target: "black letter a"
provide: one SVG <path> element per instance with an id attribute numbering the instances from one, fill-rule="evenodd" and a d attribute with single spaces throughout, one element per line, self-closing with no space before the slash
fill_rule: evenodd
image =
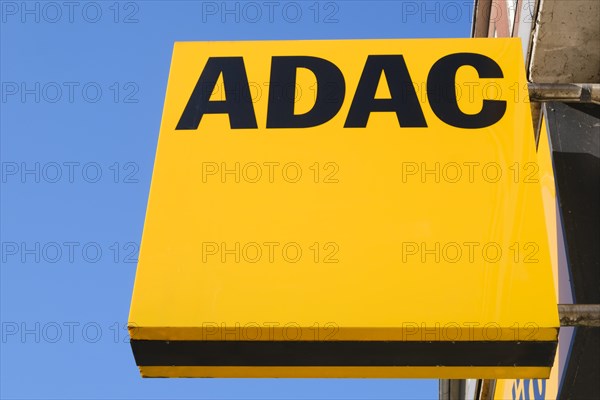
<path id="1" fill-rule="evenodd" d="M 229 115 L 231 129 L 251 129 L 257 127 L 248 81 L 242 57 L 212 57 L 208 60 L 177 125 L 176 130 L 197 130 L 203 114 L 219 114 L 224 113 Z M 221 72 L 223 76 L 223 80 L 226 100 L 222 101 L 209 101 Z"/>
<path id="2" fill-rule="evenodd" d="M 345 123 L 345 128 L 365 128 L 371 112 L 395 112 L 399 123 L 401 127 L 427 127 L 410 75 L 402 55 L 370 55 L 367 60 Z M 391 99 L 376 99 L 375 96 L 382 72 L 385 72 Z"/>

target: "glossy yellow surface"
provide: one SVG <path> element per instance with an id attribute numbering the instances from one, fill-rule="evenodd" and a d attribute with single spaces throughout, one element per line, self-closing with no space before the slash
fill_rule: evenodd
<path id="1" fill-rule="evenodd" d="M 133 339 L 188 340 L 556 340 L 559 324 L 525 76 L 519 39 L 438 39 L 434 40 L 380 40 L 175 43 L 129 319 Z M 308 55 L 327 59 L 338 66 L 346 79 L 346 98 L 336 117 L 321 126 L 303 129 L 265 129 L 271 57 L 278 55 Z M 366 128 L 342 128 L 367 56 L 374 54 L 403 54 L 415 86 L 428 128 L 400 128 L 394 113 L 372 113 Z M 231 130 L 227 115 L 204 115 L 197 131 L 174 130 L 208 57 L 243 56 L 250 85 L 259 130 Z M 497 124 L 481 129 L 457 129 L 439 120 L 429 107 L 425 86 L 430 67 L 442 56 L 462 52 L 481 53 L 495 60 L 503 70 L 503 79 L 480 79 L 473 68 L 462 67 L 456 77 L 463 112 L 477 114 L 485 97 L 507 100 L 507 112 Z M 315 99 L 314 75 L 307 71 L 299 71 L 296 113 L 308 111 Z M 420 376 L 416 369 L 399 368 L 396 376 L 443 377 L 430 368 Z M 380 80 L 377 96 L 389 96 L 385 79 Z M 511 368 L 497 368 L 489 376 L 505 376 Z M 239 183 L 233 173 L 222 175 L 224 169 L 234 170 L 239 162 Z M 212 99 L 222 99 L 218 84 Z M 263 176 L 254 183 L 258 164 Z M 548 374 L 548 368 L 538 368 L 540 376 Z M 200 375 L 217 370 L 198 369 Z M 462 176 L 456 181 L 457 164 Z"/>
<path id="2" fill-rule="evenodd" d="M 554 277 L 555 291 L 557 298 L 559 293 L 557 226 L 556 191 L 549 138 L 549 134 L 546 123 L 546 119 L 542 117 L 537 155 L 540 168 L 540 179 L 550 247 L 551 260 Z M 570 346 L 569 341 L 559 339 L 558 347 L 549 379 L 531 379 L 527 381 L 525 376 L 519 376 L 520 380 L 512 379 L 498 379 L 496 382 L 494 400 L 517 400 L 527 398 L 534 400 L 557 400 L 560 379 L 559 374 L 559 363 L 565 361 L 559 359 L 559 346 Z"/>

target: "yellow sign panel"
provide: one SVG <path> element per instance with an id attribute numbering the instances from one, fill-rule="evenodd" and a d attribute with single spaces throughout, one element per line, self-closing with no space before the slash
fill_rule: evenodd
<path id="1" fill-rule="evenodd" d="M 134 354 L 143 376 L 254 377 L 384 377 L 477 378 L 548 377 L 556 346 L 558 320 L 520 41 L 513 39 L 454 39 L 450 40 L 387 40 L 199 42 L 175 43 L 129 321 Z"/>
<path id="2" fill-rule="evenodd" d="M 559 277 L 557 224 L 556 192 L 549 137 L 545 115 L 541 121 L 540 134 L 537 152 L 541 187 L 547 228 L 550 252 L 550 257 L 554 278 L 556 296 L 558 297 L 560 284 Z M 571 336 L 561 336 L 558 345 L 551 373 L 548 379 L 518 379 L 504 380 L 500 379 L 496 381 L 494 397 L 495 400 L 554 400 L 558 398 L 560 383 L 559 372 L 567 360 L 560 357 L 559 348 L 570 346 Z M 570 283 L 561 282 L 563 286 Z"/>

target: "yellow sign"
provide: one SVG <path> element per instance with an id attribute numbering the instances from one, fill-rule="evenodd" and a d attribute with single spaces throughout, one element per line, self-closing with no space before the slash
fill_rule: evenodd
<path id="1" fill-rule="evenodd" d="M 203 42 L 175 43 L 129 320 L 133 352 L 144 377 L 384 377 L 485 378 L 548 377 L 554 356 L 559 326 L 525 76 L 519 39 L 455 39 L 447 40 L 386 40 Z"/>

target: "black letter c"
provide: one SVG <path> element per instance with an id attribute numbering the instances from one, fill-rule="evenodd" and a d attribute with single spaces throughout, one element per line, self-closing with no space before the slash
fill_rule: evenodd
<path id="1" fill-rule="evenodd" d="M 428 96 L 431 107 L 436 116 L 449 125 L 461 128 L 473 129 L 482 128 L 493 125 L 502 118 L 506 110 L 506 100 L 483 100 L 482 110 L 476 114 L 465 114 L 460 109 L 456 98 L 455 83 L 456 73 L 461 66 L 471 66 L 477 70 L 480 78 L 503 78 L 503 73 L 499 65 L 489 57 L 474 53 L 457 53 L 443 57 L 434 64 L 428 75 L 427 88 Z"/>

